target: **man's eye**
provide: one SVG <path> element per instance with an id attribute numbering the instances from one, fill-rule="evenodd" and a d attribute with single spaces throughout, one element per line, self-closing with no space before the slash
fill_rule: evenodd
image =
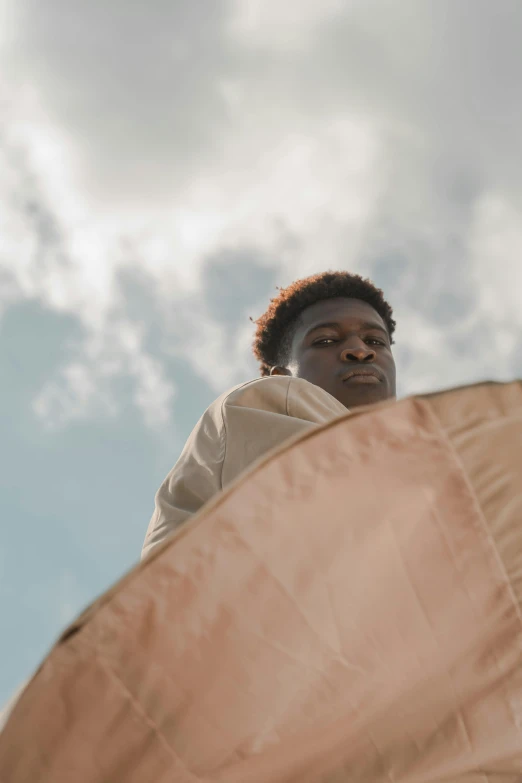
<path id="1" fill-rule="evenodd" d="M 378 345 L 384 345 L 386 344 L 382 341 L 376 338 L 369 338 L 365 341 L 369 343 L 374 343 Z"/>
<path id="2" fill-rule="evenodd" d="M 313 343 L 313 345 L 322 345 L 327 343 L 328 342 L 334 342 L 336 341 L 332 338 L 323 338 Z"/>

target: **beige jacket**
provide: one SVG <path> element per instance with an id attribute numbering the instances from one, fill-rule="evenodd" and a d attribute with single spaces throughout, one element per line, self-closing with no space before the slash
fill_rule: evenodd
<path id="1" fill-rule="evenodd" d="M 326 391 L 302 379 L 280 376 L 271 376 L 244 383 L 223 394 L 207 409 L 194 428 L 179 459 L 162 484 L 156 495 L 154 512 L 149 525 L 141 556 L 146 556 L 170 534 L 201 509 L 203 505 L 233 481 L 258 459 L 290 439 L 347 414 L 347 409 Z"/>

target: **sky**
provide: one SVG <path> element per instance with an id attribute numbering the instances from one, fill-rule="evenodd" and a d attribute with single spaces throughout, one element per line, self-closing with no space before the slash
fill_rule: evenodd
<path id="1" fill-rule="evenodd" d="M 0 609 L 1 627 L 0 706 L 33 671 L 69 621 L 138 561 L 157 490 L 205 408 L 226 389 L 259 375 L 251 350 L 254 325 L 279 287 L 313 273 L 339 268 L 371 277 L 392 304 L 397 324 L 395 351 L 399 397 L 489 379 L 503 381 L 522 376 L 522 47 L 521 0 L 222 0 L 0 0 Z"/>

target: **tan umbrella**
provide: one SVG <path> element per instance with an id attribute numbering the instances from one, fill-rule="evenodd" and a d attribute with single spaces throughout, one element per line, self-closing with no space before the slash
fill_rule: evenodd
<path id="1" fill-rule="evenodd" d="M 521 781 L 522 765 L 522 384 L 482 384 L 361 410 L 311 432 L 264 458 L 88 609 L 64 634 L 19 698 L 0 737 L 0 780 L 4 783 L 295 783 L 478 781 Z"/>

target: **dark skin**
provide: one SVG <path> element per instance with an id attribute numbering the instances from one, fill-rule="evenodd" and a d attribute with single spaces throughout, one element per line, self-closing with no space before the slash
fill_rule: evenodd
<path id="1" fill-rule="evenodd" d="M 386 324 L 374 308 L 364 301 L 352 298 L 340 297 L 317 302 L 304 310 L 301 315 L 292 341 L 290 359 L 286 367 L 276 366 L 271 369 L 271 375 L 284 375 L 302 378 L 322 388 L 349 409 L 396 398 L 396 369 Z M 330 326 L 319 326 L 326 323 Z"/>

